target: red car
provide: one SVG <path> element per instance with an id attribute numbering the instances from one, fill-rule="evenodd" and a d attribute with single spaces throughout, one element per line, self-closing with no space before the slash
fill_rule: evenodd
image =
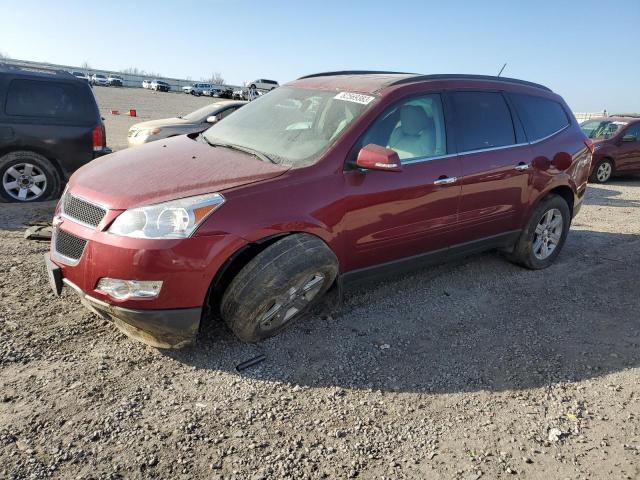
<path id="1" fill-rule="evenodd" d="M 111 320 L 131 336 L 159 347 L 178 347 L 194 340 L 202 319 L 218 313 L 241 340 L 254 342 L 273 335 L 298 318 L 332 286 L 340 287 L 366 277 L 385 276 L 398 269 L 415 268 L 489 249 L 503 249 L 511 260 L 532 269 L 549 267 L 561 251 L 572 219 L 581 207 L 589 173 L 591 146 L 562 98 L 543 86 L 514 79 L 461 75 L 422 75 L 381 72 L 337 72 L 304 77 L 264 95 L 201 134 L 176 137 L 126 150 L 93 162 L 73 175 L 55 213 L 51 251 L 45 256 L 54 290 L 59 293 L 63 283 L 75 290 L 91 310 Z"/>
<path id="2" fill-rule="evenodd" d="M 585 135 L 594 142 L 594 152 L 590 180 L 597 183 L 606 183 L 615 175 L 640 173 L 640 115 L 634 114 L 624 114 L 590 120 L 582 123 L 581 128 Z"/>

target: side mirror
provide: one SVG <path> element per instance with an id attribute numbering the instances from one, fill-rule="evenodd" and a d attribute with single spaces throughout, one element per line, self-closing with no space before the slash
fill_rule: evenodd
<path id="1" fill-rule="evenodd" d="M 394 150 L 373 144 L 368 144 L 360 150 L 357 157 L 356 164 L 359 167 L 371 170 L 398 172 L 402 171 L 402 168 L 398 154 Z"/>
<path id="2" fill-rule="evenodd" d="M 216 115 L 211 116 L 207 117 L 206 122 L 210 124 L 214 124 L 218 122 L 221 119 Z"/>
<path id="3" fill-rule="evenodd" d="M 622 138 L 622 142 L 633 142 L 637 141 L 637 139 L 635 135 L 624 135 Z"/>

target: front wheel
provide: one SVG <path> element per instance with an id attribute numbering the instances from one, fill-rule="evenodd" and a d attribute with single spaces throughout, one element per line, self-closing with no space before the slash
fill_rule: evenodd
<path id="1" fill-rule="evenodd" d="M 9 202 L 28 202 L 45 200 L 59 196 L 61 185 L 61 180 L 57 170 L 48 159 L 37 153 L 29 151 L 15 151 L 0 157 L 0 201 Z"/>
<path id="2" fill-rule="evenodd" d="M 527 268 L 534 269 L 541 269 L 546 268 L 554 262 L 563 247 L 571 222 L 571 213 L 566 201 L 558 195 L 552 194 L 542 200 L 534 210 L 513 251 L 508 256 L 510 260 Z"/>
<path id="3" fill-rule="evenodd" d="M 610 180 L 613 174 L 614 169 L 613 162 L 608 159 L 604 159 L 598 163 L 591 176 L 590 180 L 595 183 L 605 183 Z"/>
<path id="4" fill-rule="evenodd" d="M 304 234 L 294 234 L 277 241 L 253 258 L 234 278 L 223 295 L 220 306 L 221 316 L 237 337 L 246 342 L 257 342 L 277 334 L 303 315 L 311 306 L 317 302 L 333 283 L 338 273 L 338 262 L 334 254 L 324 242 L 315 236 Z"/>

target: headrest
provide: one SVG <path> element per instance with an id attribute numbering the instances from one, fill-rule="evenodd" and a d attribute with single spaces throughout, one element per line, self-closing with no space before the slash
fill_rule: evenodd
<path id="1" fill-rule="evenodd" d="M 432 123 L 422 107 L 414 105 L 403 105 L 400 112 L 401 127 L 404 134 L 413 136 L 417 135 L 429 125 Z"/>

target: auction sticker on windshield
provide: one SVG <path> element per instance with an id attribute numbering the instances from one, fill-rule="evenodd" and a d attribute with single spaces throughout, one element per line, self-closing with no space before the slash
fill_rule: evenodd
<path id="1" fill-rule="evenodd" d="M 365 95 L 356 93 L 348 92 L 341 92 L 335 96 L 334 99 L 352 102 L 367 105 L 376 98 L 373 96 Z"/>

